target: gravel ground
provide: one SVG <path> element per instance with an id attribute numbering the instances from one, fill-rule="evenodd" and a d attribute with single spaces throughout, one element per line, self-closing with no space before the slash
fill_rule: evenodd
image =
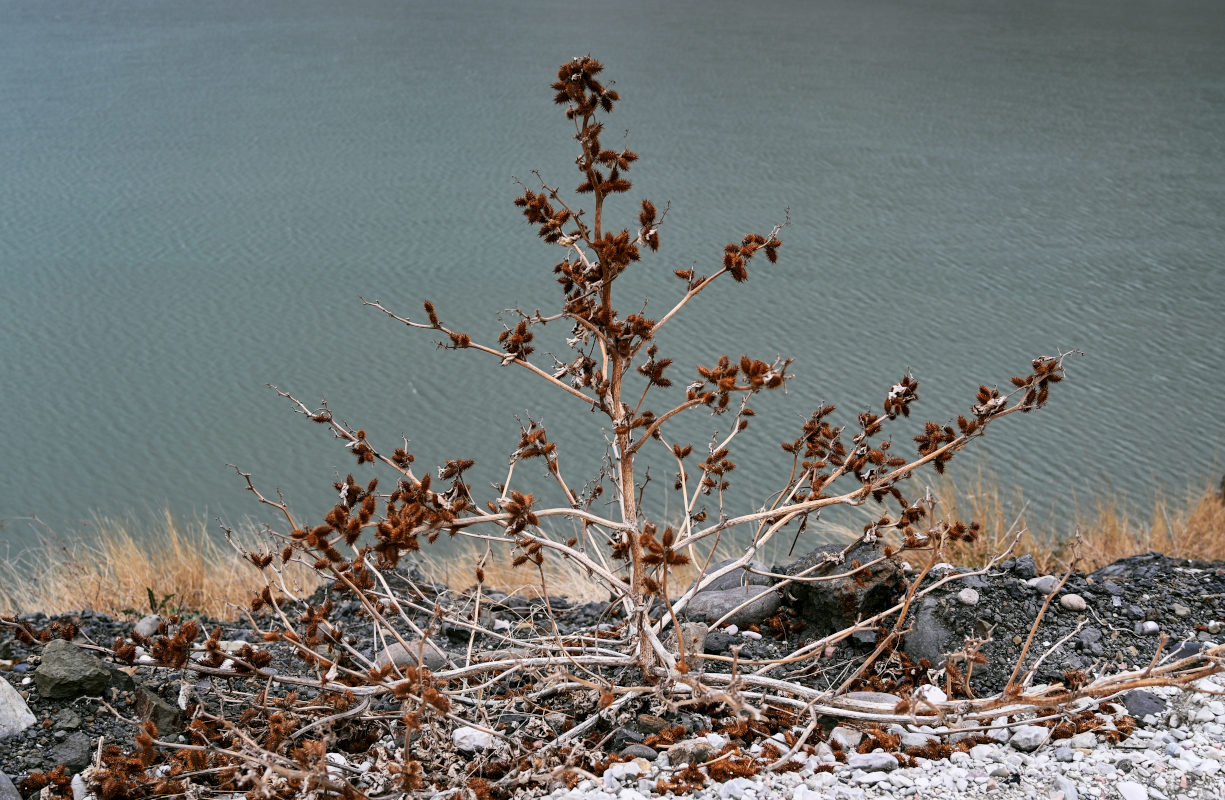
<path id="1" fill-rule="evenodd" d="M 1222 751 L 1225 740 L 1225 697 L 1154 688 L 1150 694 L 1120 698 L 1102 714 L 1136 719 L 1141 727 L 1113 746 L 1092 734 L 1031 744 L 1002 735 L 969 751 L 905 766 L 883 752 L 829 758 L 829 730 L 820 733 L 797 771 L 737 778 L 701 789 L 695 796 L 724 798 L 790 796 L 806 800 L 819 797 L 977 797 L 1080 797 L 1225 798 Z M 1073 575 L 1053 596 L 1035 636 L 1031 654 L 1050 650 L 1034 681 L 1059 680 L 1071 669 L 1100 674 L 1147 665 L 1157 651 L 1187 655 L 1225 640 L 1225 564 L 1194 562 L 1150 554 L 1123 560 L 1089 575 Z M 153 714 L 164 734 L 179 724 L 175 705 L 183 688 L 178 671 L 108 664 L 109 685 L 99 693 L 63 699 L 44 696 L 33 676 L 42 656 L 42 645 L 21 643 L 12 625 L 0 627 L 0 674 L 25 699 L 37 722 L 27 730 L 0 740 L 0 769 L 17 784 L 31 773 L 64 764 L 75 774 L 92 761 L 99 739 L 130 747 L 140 722 Z M 917 606 L 906 648 L 918 657 L 925 647 L 941 653 L 962 645 L 967 634 L 986 640 L 980 649 L 988 662 L 975 670 L 970 685 L 980 697 L 1003 687 L 1034 619 L 1058 578 L 1036 574 L 1031 560 L 1021 558 L 991 573 L 950 582 Z M 607 797 L 629 800 L 657 791 L 659 779 L 674 780 L 676 752 L 643 744 L 643 731 L 620 723 L 597 730 L 605 746 L 634 759 L 549 796 L 556 798 Z M 51 618 L 40 614 L 24 615 L 19 621 L 59 636 L 70 623 L 81 647 L 109 647 L 116 637 L 129 635 L 136 621 L 83 612 Z M 743 658 L 770 658 L 794 650 L 808 635 L 800 619 L 782 638 L 753 630 L 723 629 L 708 633 L 705 652 L 724 655 L 737 646 Z M 495 595 L 486 599 L 486 624 L 514 635 L 546 625 L 545 601 Z M 874 634 L 867 632 L 831 651 L 804 678 L 809 685 L 824 688 L 843 678 L 874 646 Z M 573 605 L 561 598 L 548 599 L 562 632 L 618 622 L 614 612 L 600 604 Z M 449 658 L 462 662 L 469 643 L 466 630 L 445 630 L 435 638 Z M 496 718 L 499 729 L 509 733 L 540 719 L 506 706 Z M 220 625 L 225 641 L 253 638 L 246 625 L 201 619 L 205 631 Z M 665 720 L 686 725 L 686 735 L 701 738 L 712 725 L 710 719 L 680 714 Z M 340 605 L 335 616 L 350 632 L 363 630 L 354 604 Z M 361 751 L 334 755 L 357 768 L 363 762 Z M 301 670 L 280 655 L 272 666 L 279 670 Z M 1219 675 L 1198 688 L 1220 692 Z M 477 652 L 502 644 L 475 639 Z M 744 741 L 746 752 L 763 743 Z"/>

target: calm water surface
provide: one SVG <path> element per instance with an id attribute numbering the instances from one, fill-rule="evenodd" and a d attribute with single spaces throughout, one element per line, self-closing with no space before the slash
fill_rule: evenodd
<path id="1" fill-rule="evenodd" d="M 639 151 L 634 190 L 616 212 L 630 225 L 639 196 L 670 205 L 661 251 L 624 284 L 657 314 L 680 294 L 672 269 L 716 265 L 723 243 L 791 216 L 779 265 L 756 267 L 747 285 L 715 285 L 660 344 L 681 366 L 727 353 L 795 357 L 789 395 L 769 398 L 740 452 L 734 508 L 751 508 L 786 464 L 779 448 L 817 403 L 835 402 L 848 418 L 874 404 L 908 367 L 920 379 L 919 415 L 944 422 L 967 407 L 979 382 L 1004 383 L 1038 354 L 1081 349 L 1048 410 L 1001 424 L 956 471 L 965 477 L 984 465 L 1043 506 L 1120 491 L 1143 507 L 1156 492 L 1218 480 L 1225 451 L 1225 315 L 1225 5 L 1209 2 L 777 2 L 773 3 L 323 2 L 0 0 L 0 548 L 19 549 L 43 524 L 68 538 L 86 534 L 93 516 L 264 517 L 228 464 L 236 464 L 308 517 L 331 505 L 331 480 L 355 468 L 347 452 L 264 387 L 271 382 L 366 428 L 384 448 L 407 436 L 421 465 L 459 456 L 478 459 L 474 485 L 501 480 L 520 419 L 543 419 L 555 440 L 575 439 L 563 458 L 576 483 L 599 464 L 604 439 L 571 401 L 473 354 L 449 354 L 358 303 L 361 295 L 413 314 L 428 296 L 449 323 L 492 342 L 505 307 L 552 308 L 555 252 L 539 243 L 513 207 L 514 175 L 573 185 L 572 142 L 547 87 L 559 62 L 587 51 L 604 61 L 624 99 L 604 139 Z M 694 416 L 672 436 L 704 443 L 725 420 Z M 653 470 L 647 507 L 664 516 L 669 469 Z M 544 331 L 540 351 L 562 352 L 561 331 Z M 526 491 L 545 483 L 530 469 L 520 469 Z"/>

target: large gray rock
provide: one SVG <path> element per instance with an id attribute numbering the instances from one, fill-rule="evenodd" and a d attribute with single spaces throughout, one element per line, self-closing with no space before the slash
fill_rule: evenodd
<path id="1" fill-rule="evenodd" d="M 17 734 L 36 722 L 36 718 L 21 695 L 4 679 L 0 677 L 0 739 Z"/>
<path id="2" fill-rule="evenodd" d="M 99 696 L 108 688 L 110 681 L 110 672 L 100 660 L 69 642 L 62 639 L 55 639 L 44 645 L 41 663 L 33 674 L 40 693 L 44 698 L 59 699 L 73 698 L 84 695 Z"/>
<path id="3" fill-rule="evenodd" d="M 788 585 L 785 590 L 796 599 L 795 607 L 801 620 L 817 635 L 825 635 L 851 626 L 859 619 L 869 617 L 894 605 L 906 590 L 906 583 L 900 563 L 895 557 L 860 571 L 855 577 L 842 577 L 813 582 L 797 581 Z M 787 566 L 774 568 L 776 572 L 791 575 L 804 574 L 805 578 L 837 575 L 851 571 L 855 562 L 865 565 L 877 560 L 883 555 L 876 546 L 859 542 L 844 556 L 827 562 L 827 557 L 836 556 L 843 548 L 837 545 L 828 545 L 817 548 Z"/>
<path id="4" fill-rule="evenodd" d="M 408 649 L 397 642 L 390 643 L 375 659 L 375 666 L 380 667 L 390 663 L 399 668 L 411 666 L 416 667 L 419 662 L 427 669 L 431 671 L 438 671 L 446 667 L 447 659 L 445 652 L 431 642 L 427 641 L 423 645 L 421 639 L 407 640 Z"/>
<path id="5" fill-rule="evenodd" d="M 732 624 L 741 628 L 760 623 L 777 613 L 780 606 L 779 594 L 770 587 L 756 586 L 748 586 L 715 591 L 701 591 L 693 596 L 684 610 L 683 615 L 690 620 L 700 621 L 711 625 L 748 600 L 747 605 L 727 618 L 724 624 Z"/>
<path id="6" fill-rule="evenodd" d="M 741 587 L 747 585 L 767 586 L 775 582 L 770 577 L 753 573 L 748 570 L 753 569 L 760 571 L 768 571 L 765 565 L 757 561 L 750 561 L 747 566 L 733 570 L 724 575 L 720 576 L 704 587 L 701 591 L 719 591 Z M 727 559 L 713 565 L 706 570 L 707 574 L 713 574 L 738 559 Z"/>
<path id="7" fill-rule="evenodd" d="M 22 796 L 15 787 L 9 777 L 4 773 L 0 771 L 0 800 L 22 800 Z"/>

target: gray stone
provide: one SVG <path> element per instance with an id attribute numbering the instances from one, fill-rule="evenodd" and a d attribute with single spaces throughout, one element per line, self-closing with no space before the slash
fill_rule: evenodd
<path id="1" fill-rule="evenodd" d="M 760 623 L 777 613 L 780 603 L 779 593 L 768 587 L 750 586 L 716 591 L 702 591 L 693 596 L 683 612 L 686 618 L 712 625 L 743 603 L 749 601 L 745 607 L 731 614 L 724 622 L 741 628 Z"/>
<path id="2" fill-rule="evenodd" d="M 705 649 L 704 652 L 710 654 L 720 654 L 728 652 L 736 640 L 733 636 L 720 630 L 716 630 L 707 632 L 704 644 Z"/>
<path id="3" fill-rule="evenodd" d="M 1042 745 L 1047 739 L 1050 733 L 1048 728 L 1040 726 L 1024 725 L 1014 728 L 1009 744 L 1013 747 L 1024 752 L 1032 752 Z"/>
<path id="4" fill-rule="evenodd" d="M 704 738 L 694 738 L 680 741 L 670 746 L 667 750 L 669 764 L 675 767 L 682 763 L 687 763 L 692 765 L 702 763 L 709 759 L 713 753 L 713 746 Z"/>
<path id="5" fill-rule="evenodd" d="M 1012 572 L 1019 578 L 1027 580 L 1036 576 L 1037 572 L 1036 563 L 1032 555 L 1026 554 L 1016 559 L 1011 568 Z"/>
<path id="6" fill-rule="evenodd" d="M 631 744 L 641 744 L 645 738 L 644 734 L 632 728 L 624 727 L 619 727 L 613 731 L 611 742 L 611 748 L 615 751 L 623 751 L 625 747 Z"/>
<path id="7" fill-rule="evenodd" d="M 637 725 L 639 730 L 646 734 L 656 734 L 668 728 L 670 724 L 660 716 L 644 713 L 637 715 Z"/>
<path id="8" fill-rule="evenodd" d="M 46 699 L 68 699 L 84 695 L 99 696 L 108 688 L 110 681 L 110 672 L 100 660 L 69 642 L 62 639 L 54 639 L 43 647 L 42 662 L 35 671 L 34 675 L 40 694 Z"/>
<path id="9" fill-rule="evenodd" d="M 1140 689 L 1127 692 L 1122 698 L 1123 703 L 1130 715 L 1138 720 L 1148 714 L 1159 715 L 1166 709 L 1166 701 L 1151 692 Z"/>
<path id="10" fill-rule="evenodd" d="M 1051 574 L 1027 580 L 1027 585 L 1044 595 L 1049 595 L 1054 592 L 1059 583 L 1059 579 Z"/>
<path id="11" fill-rule="evenodd" d="M 939 743 L 939 737 L 929 734 L 913 732 L 906 732 L 901 735 L 900 740 L 900 746 L 904 749 L 921 748 Z"/>
<path id="12" fill-rule="evenodd" d="M 957 641 L 963 641 L 965 637 L 959 637 L 946 625 L 937 600 L 931 596 L 923 598 L 914 614 L 914 622 L 910 631 L 903 636 L 902 649 L 915 661 L 926 658 L 936 669 L 944 665 L 946 654 L 955 649 Z"/>
<path id="13" fill-rule="evenodd" d="M 885 708 L 889 709 L 889 713 L 901 702 L 901 698 L 894 694 L 872 691 L 852 691 L 841 696 L 843 700 L 852 704 L 874 706 L 878 709 Z"/>
<path id="14" fill-rule="evenodd" d="M 86 768 L 91 762 L 93 754 L 93 741 L 89 735 L 79 731 L 69 734 L 66 739 L 50 748 L 47 759 L 55 765 L 64 764 L 70 773 L 77 773 Z"/>
<path id="15" fill-rule="evenodd" d="M 1074 782 L 1064 776 L 1060 775 L 1054 778 L 1056 789 L 1063 794 L 1064 800 L 1079 800 L 1078 791 Z"/>
<path id="16" fill-rule="evenodd" d="M 17 790 L 8 776 L 4 773 L 0 771 L 0 800 L 22 800 L 22 796 Z"/>
<path id="17" fill-rule="evenodd" d="M 1172 607 L 1174 614 L 1180 618 L 1184 618 L 1188 617 L 1192 614 L 1192 610 L 1188 606 L 1176 603 Z"/>
<path id="18" fill-rule="evenodd" d="M 682 639 L 686 659 L 691 659 L 694 654 L 706 653 L 705 641 L 709 631 L 708 625 L 703 622 L 681 622 L 679 628 Z M 675 639 L 670 637 L 670 645 L 679 658 L 680 650 Z M 699 660 L 689 660 L 690 666 L 702 667 L 703 662 Z"/>
<path id="19" fill-rule="evenodd" d="M 146 686 L 142 686 L 137 690 L 136 701 L 136 710 L 145 721 L 152 721 L 160 736 L 176 733 L 181 731 L 183 727 L 183 718 L 180 710 L 163 699 L 153 690 Z"/>
<path id="20" fill-rule="evenodd" d="M 1155 635 L 1159 632 L 1160 628 L 1159 624 L 1154 621 L 1144 621 L 1135 623 L 1134 632 L 1138 635 Z"/>
<path id="21" fill-rule="evenodd" d="M 1114 785 L 1118 794 L 1124 800 L 1148 800 L 1148 792 L 1145 786 L 1139 783 L 1132 781 L 1120 781 Z"/>
<path id="22" fill-rule="evenodd" d="M 79 714 L 71 708 L 65 708 L 54 714 L 54 728 L 57 730 L 78 730 L 81 726 L 82 720 Z"/>
<path id="23" fill-rule="evenodd" d="M 769 586 L 775 581 L 767 576 L 756 574 L 748 570 L 752 569 L 763 572 L 768 571 L 767 566 L 756 560 L 748 562 L 747 568 L 739 568 L 717 578 L 701 589 L 702 592 L 715 591 L 738 588 L 748 585 Z M 707 570 L 707 574 L 712 574 L 739 559 L 726 559 L 715 564 Z"/>
<path id="24" fill-rule="evenodd" d="M 863 739 L 863 733 L 856 729 L 843 726 L 837 726 L 831 732 L 829 736 L 829 741 L 837 744 L 845 751 L 854 750 Z"/>
<path id="25" fill-rule="evenodd" d="M 157 634 L 163 618 L 157 614 L 149 614 L 137 622 L 133 628 L 133 633 L 146 638 L 151 638 Z"/>
<path id="26" fill-rule="evenodd" d="M 375 665 L 380 668 L 389 663 L 399 668 L 418 665 L 419 661 L 427 670 L 436 671 L 443 669 L 447 662 L 446 654 L 436 645 L 428 641 L 423 645 L 421 639 L 406 640 L 409 646 L 407 649 L 398 642 L 391 642 L 375 659 Z"/>
<path id="27" fill-rule="evenodd" d="M 849 627 L 862 617 L 871 616 L 892 606 L 906 589 L 906 581 L 898 559 L 888 558 L 851 576 L 813 582 L 798 581 L 789 585 L 786 590 L 796 599 L 795 607 L 803 621 L 817 634 L 826 634 Z M 851 571 L 855 562 L 864 565 L 877 561 L 883 555 L 878 548 L 861 541 L 849 549 L 845 556 L 838 558 L 843 548 L 833 545 L 819 547 L 786 566 L 774 570 L 785 574 L 812 577 L 839 575 Z"/>
<path id="28" fill-rule="evenodd" d="M 979 594 L 977 590 L 968 587 L 962 589 L 957 596 L 958 601 L 964 605 L 969 606 L 977 605 L 979 601 Z"/>
<path id="29" fill-rule="evenodd" d="M 1060 599 L 1060 604 L 1063 609 L 1070 611 L 1077 612 L 1084 611 L 1087 606 L 1086 602 L 1083 597 L 1077 594 L 1070 593 L 1063 595 Z"/>
<path id="30" fill-rule="evenodd" d="M 656 750 L 650 747 L 640 743 L 636 743 L 625 746 L 620 752 L 622 755 L 634 758 L 644 758 L 649 761 L 653 761 L 657 758 L 658 754 Z"/>
<path id="31" fill-rule="evenodd" d="M 0 677 L 0 739 L 19 733 L 32 725 L 36 722 L 36 718 L 21 695 L 4 679 Z"/>
<path id="32" fill-rule="evenodd" d="M 870 753 L 850 753 L 847 757 L 847 763 L 851 768 L 864 770 L 870 772 L 881 772 L 895 770 L 898 766 L 898 760 L 891 754 L 880 752 L 872 752 Z"/>

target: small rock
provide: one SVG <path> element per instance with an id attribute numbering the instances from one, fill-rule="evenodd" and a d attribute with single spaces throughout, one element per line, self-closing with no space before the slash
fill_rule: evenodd
<path id="1" fill-rule="evenodd" d="M 1064 800 L 1079 800 L 1079 795 L 1075 784 L 1065 776 L 1060 775 L 1055 777 L 1055 786 L 1057 790 L 1063 794 Z"/>
<path id="2" fill-rule="evenodd" d="M 1214 619 L 1206 623 L 1207 632 L 1214 635 L 1220 633 L 1225 626 L 1225 623 L 1219 620 Z"/>
<path id="3" fill-rule="evenodd" d="M 1068 739 L 1069 746 L 1074 748 L 1087 749 L 1095 747 L 1097 743 L 1097 739 L 1095 734 L 1091 732 L 1083 732 L 1075 735 Z"/>
<path id="4" fill-rule="evenodd" d="M 163 618 L 157 614 L 150 614 L 143 617 L 137 622 L 133 628 L 133 633 L 146 638 L 151 638 L 157 634 Z"/>
<path id="5" fill-rule="evenodd" d="M 932 684 L 929 684 L 920 686 L 916 689 L 913 695 L 916 701 L 925 701 L 934 704 L 938 704 L 947 702 L 948 698 L 947 694 L 937 686 Z"/>
<path id="6" fill-rule="evenodd" d="M 888 773 L 881 771 L 874 771 L 857 775 L 852 779 L 855 783 L 867 785 L 874 785 L 879 783 L 888 781 L 889 777 Z"/>
<path id="7" fill-rule="evenodd" d="M 1076 612 L 1084 611 L 1087 606 L 1086 602 L 1082 596 L 1077 594 L 1070 593 L 1063 595 L 1060 599 L 1060 606 L 1066 610 Z"/>
<path id="8" fill-rule="evenodd" d="M 619 782 L 626 778 L 635 778 L 650 771 L 650 764 L 640 757 L 630 761 L 614 763 L 607 768 L 603 775 L 605 786 L 609 788 L 615 788 Z"/>
<path id="9" fill-rule="evenodd" d="M 907 732 L 900 735 L 900 746 L 904 749 L 920 748 L 939 743 L 939 738 L 933 735 L 929 734 L 913 732 Z"/>
<path id="10" fill-rule="evenodd" d="M 1192 614 L 1192 610 L 1188 606 L 1176 603 L 1172 607 L 1174 614 L 1180 618 L 1184 618 L 1188 617 Z"/>
<path id="11" fill-rule="evenodd" d="M 752 780 L 742 777 L 736 777 L 720 785 L 718 789 L 718 796 L 724 800 L 732 799 L 737 800 L 751 794 L 756 795 L 756 785 Z"/>
<path id="12" fill-rule="evenodd" d="M 144 720 L 152 721 L 161 737 L 181 731 L 183 726 L 182 714 L 180 710 L 163 699 L 153 690 L 143 685 L 139 688 L 136 698 L 136 709 Z"/>
<path id="13" fill-rule="evenodd" d="M 1010 569 L 1016 576 L 1024 580 L 1032 579 L 1037 573 L 1036 563 L 1032 555 L 1027 554 L 1019 557 L 1011 564 Z"/>
<path id="14" fill-rule="evenodd" d="M 864 737 L 861 731 L 843 726 L 837 726 L 831 732 L 829 736 L 829 741 L 836 743 L 845 751 L 850 751 L 857 747 Z"/>
<path id="15" fill-rule="evenodd" d="M 850 753 L 847 757 L 847 765 L 854 769 L 860 769 L 870 772 L 887 772 L 897 768 L 898 762 L 894 756 L 884 752 L 873 752 L 869 753 Z"/>
<path id="16" fill-rule="evenodd" d="M 470 753 L 494 747 L 495 739 L 490 733 L 467 726 L 463 726 L 453 731 L 453 745 L 459 750 Z"/>
<path id="17" fill-rule="evenodd" d="M 672 745 L 666 750 L 670 766 L 676 766 L 682 763 L 687 763 L 693 765 L 702 763 L 709 759 L 713 750 L 709 742 L 704 738 L 683 740 Z"/>
<path id="18" fill-rule="evenodd" d="M 1159 624 L 1154 621 L 1148 620 L 1135 623 L 1134 630 L 1137 635 L 1155 635 L 1159 632 L 1160 628 Z"/>
<path id="19" fill-rule="evenodd" d="M 615 751 L 619 752 L 629 745 L 642 743 L 645 737 L 644 734 L 631 728 L 623 727 L 619 727 L 613 732 L 611 740 L 611 748 Z"/>
<path id="20" fill-rule="evenodd" d="M 1129 714 L 1138 719 L 1150 714 L 1157 715 L 1163 712 L 1166 707 L 1166 701 L 1149 691 L 1138 689 L 1127 692 L 1122 698 L 1124 704 Z"/>
<path id="21" fill-rule="evenodd" d="M 641 743 L 635 743 L 627 746 L 620 751 L 622 755 L 637 759 L 642 758 L 653 762 L 657 757 L 659 753 L 654 749 Z"/>
<path id="22" fill-rule="evenodd" d="M 974 588 L 963 588 L 957 595 L 957 600 L 962 604 L 968 606 L 975 606 L 979 601 L 979 594 Z"/>
<path id="23" fill-rule="evenodd" d="M 431 643 L 424 643 L 419 639 L 406 640 L 409 645 L 407 649 L 398 642 L 391 642 L 375 659 L 375 665 L 380 668 L 390 663 L 397 667 L 416 667 L 420 659 L 420 664 L 430 671 L 437 671 L 443 669 L 447 662 L 447 656 L 438 646 Z"/>
<path id="24" fill-rule="evenodd" d="M 1041 726 L 1024 725 L 1014 728 L 1009 744 L 1016 749 L 1025 752 L 1032 752 L 1042 745 L 1047 739 L 1050 733 L 1049 729 Z"/>
<path id="25" fill-rule="evenodd" d="M 1033 578 L 1026 581 L 1027 585 L 1044 595 L 1049 595 L 1054 592 L 1059 583 L 1059 579 L 1052 575 L 1044 575 L 1044 576 Z"/>
<path id="26" fill-rule="evenodd" d="M 652 714 L 642 713 L 637 716 L 637 725 L 639 730 L 646 734 L 655 734 L 664 730 L 669 727 L 669 723 L 661 717 Z"/>
<path id="27" fill-rule="evenodd" d="M 679 629 L 682 642 L 684 646 L 684 651 L 687 659 L 694 654 L 704 653 L 706 648 L 705 642 L 709 631 L 709 627 L 704 622 L 681 622 Z M 679 657 L 680 652 L 678 643 L 673 639 L 671 645 L 676 651 Z"/>
<path id="28" fill-rule="evenodd" d="M 1119 781 L 1115 786 L 1119 796 L 1125 800 L 1147 800 L 1148 796 L 1148 791 L 1142 784 L 1132 781 Z"/>

